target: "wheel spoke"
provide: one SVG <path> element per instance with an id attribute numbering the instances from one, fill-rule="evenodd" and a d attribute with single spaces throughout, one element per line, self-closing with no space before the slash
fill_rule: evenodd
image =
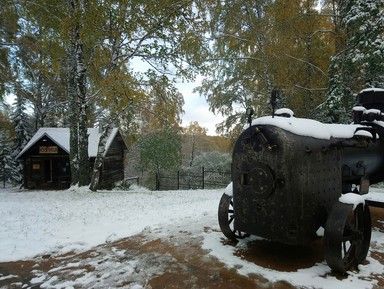
<path id="1" fill-rule="evenodd" d="M 232 215 L 229 220 L 228 223 L 229 224 L 231 224 L 234 219 L 234 216 Z"/>
<path id="2" fill-rule="evenodd" d="M 232 209 L 228 210 L 228 213 L 234 213 L 234 211 L 235 210 Z"/>

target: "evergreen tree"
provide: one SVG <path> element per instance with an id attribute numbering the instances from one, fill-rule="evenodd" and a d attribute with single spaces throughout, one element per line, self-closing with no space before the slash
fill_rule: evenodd
<path id="1" fill-rule="evenodd" d="M 2 186 L 4 186 L 11 181 L 11 177 L 13 176 L 12 171 L 12 166 L 9 165 L 13 163 L 13 160 L 11 156 L 11 151 L 12 143 L 3 130 L 0 130 L 0 181 L 2 182 Z"/>
<path id="2" fill-rule="evenodd" d="M 23 172 L 23 168 L 21 162 L 15 159 L 17 156 L 27 143 L 30 137 L 29 131 L 29 127 L 30 127 L 28 122 L 29 118 L 25 111 L 26 108 L 25 99 L 17 94 L 12 115 L 12 121 L 14 128 L 15 132 L 15 136 L 11 155 L 12 161 L 10 167 L 14 173 L 13 178 L 17 183 L 21 183 L 22 179 Z"/>
<path id="3" fill-rule="evenodd" d="M 2 100 L 5 93 L 9 92 L 8 87 L 12 82 L 13 78 L 12 73 L 12 63 L 10 60 L 10 54 L 12 48 L 16 47 L 17 43 L 16 36 L 18 29 L 18 16 L 16 6 L 14 1 L 8 0 L 2 0 L 0 7 L 0 101 Z"/>
<path id="4" fill-rule="evenodd" d="M 350 84 L 352 92 L 358 92 L 361 88 L 376 87 L 380 87 L 384 88 L 384 65 L 383 61 L 384 49 L 384 1 L 370 0 L 355 0 L 346 14 L 345 22 L 348 34 L 346 59 L 351 65 L 355 73 L 354 81 Z"/>
<path id="5" fill-rule="evenodd" d="M 4 187 L 7 183 L 16 184 L 20 184 L 21 180 L 20 168 L 18 162 L 15 160 L 13 152 L 14 144 L 14 128 L 8 112 L 9 108 L 5 104 L 0 110 L 0 181 Z"/>
<path id="6" fill-rule="evenodd" d="M 25 111 L 26 107 L 25 99 L 17 94 L 12 115 L 12 121 L 14 126 L 15 132 L 15 141 L 14 154 L 17 155 L 24 147 L 27 143 L 30 137 L 28 120 L 29 118 Z"/>
<path id="7" fill-rule="evenodd" d="M 351 109 L 354 104 L 356 94 L 364 88 L 375 87 L 384 87 L 384 65 L 382 60 L 384 53 L 384 20 L 383 16 L 384 10 L 384 2 L 373 0 L 354 0 L 350 1 L 337 1 L 335 4 L 337 8 L 335 17 L 341 19 L 335 26 L 335 33 L 340 34 L 336 37 L 346 40 L 338 42 L 337 53 L 332 59 L 329 71 L 330 77 L 328 96 L 326 101 L 320 108 L 322 111 L 322 119 L 330 122 L 346 122 L 350 121 L 350 113 Z"/>

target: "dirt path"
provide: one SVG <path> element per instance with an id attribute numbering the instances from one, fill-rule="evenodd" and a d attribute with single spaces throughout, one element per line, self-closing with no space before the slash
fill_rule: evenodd
<path id="1" fill-rule="evenodd" d="M 243 276 L 238 274 L 235 269 L 230 269 L 201 249 L 202 238 L 192 236 L 188 231 L 180 231 L 172 235 L 153 238 L 153 234 L 143 234 L 98 246 L 86 252 L 54 256 L 40 256 L 31 260 L 14 262 L 0 263 L 0 288 L 125 288 L 138 289 L 142 288 L 163 289 L 180 288 L 201 289 L 205 288 L 226 289 L 270 288 L 279 289 L 295 288 L 286 282 L 271 283 L 259 275 Z M 235 253 L 240 257 L 265 267 L 280 271 L 293 271 L 300 268 L 309 267 L 323 259 L 323 249 L 321 240 L 308 247 L 292 248 L 288 250 L 283 245 L 260 241 L 249 244 L 248 249 L 239 250 Z M 384 232 L 384 216 L 383 211 L 373 209 L 373 224 L 379 230 Z M 372 257 L 384 264 L 384 254 L 376 251 L 372 247 L 371 252 Z M 377 288 L 384 288 L 384 276 L 376 276 L 378 283 Z"/>

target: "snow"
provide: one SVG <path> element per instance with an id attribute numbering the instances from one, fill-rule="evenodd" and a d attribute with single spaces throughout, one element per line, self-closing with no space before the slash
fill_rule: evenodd
<path id="1" fill-rule="evenodd" d="M 52 253 L 62 253 L 74 250 L 86 250 L 96 245 L 141 233 L 154 240 L 161 238 L 173 239 L 176 245 L 182 240 L 177 236 L 180 230 L 186 231 L 196 238 L 201 238 L 202 248 L 229 268 L 244 276 L 251 274 L 261 276 L 271 282 L 284 280 L 298 287 L 325 289 L 339 288 L 358 289 L 372 289 L 377 283 L 373 276 L 380 276 L 384 270 L 384 265 L 369 255 L 366 264 L 359 266 L 359 271 L 349 272 L 347 278 L 341 279 L 334 276 L 324 261 L 290 272 L 261 266 L 247 260 L 235 253 L 242 248 L 246 248 L 260 239 L 253 237 L 242 240 L 235 246 L 226 243 L 217 223 L 217 209 L 222 193 L 230 193 L 231 183 L 226 189 L 182 191 L 164 191 L 154 192 L 138 187 L 128 191 L 91 192 L 85 187 L 72 187 L 66 191 L 18 191 L 14 189 L 0 189 L 0 210 L 2 214 L 0 221 L 0 261 L 7 261 L 31 257 L 37 254 Z M 167 271 L 167 265 L 175 261 L 172 256 L 166 254 L 150 255 L 140 259 L 132 253 L 113 248 L 112 252 L 105 255 L 96 253 L 85 260 L 63 264 L 46 272 L 36 269 L 36 274 L 30 283 L 42 288 L 116 288 L 122 284 L 120 272 L 124 272 L 124 278 L 132 278 L 129 288 L 146 288 L 145 281 L 147 277 Z M 384 233 L 374 229 L 371 246 L 375 251 L 384 252 Z M 373 189 L 364 198 L 384 201 L 384 191 L 379 189 Z M 61 280 L 54 274 L 60 271 L 75 277 Z M 82 269 L 88 263 L 96 272 L 87 272 Z M 155 257 L 159 262 L 149 262 Z M 319 228 L 318 232 L 321 236 L 323 229 Z M 104 246 L 97 250 L 108 250 Z M 127 254 L 123 262 L 120 257 Z M 136 268 L 142 268 L 139 274 Z"/>
<path id="2" fill-rule="evenodd" d="M 319 237 L 323 237 L 324 235 L 325 230 L 321 225 L 316 232 L 316 235 Z"/>
<path id="3" fill-rule="evenodd" d="M 384 193 L 382 189 L 374 188 L 370 188 L 370 192 L 368 194 L 364 195 L 364 199 L 366 200 L 370 200 L 374 201 L 383 202 L 384 204 Z"/>
<path id="4" fill-rule="evenodd" d="M 0 274 L 0 281 L 1 281 L 14 278 L 14 277 L 18 277 L 16 275 L 12 275 L 2 276 Z"/>
<path id="5" fill-rule="evenodd" d="M 378 109 L 367 109 L 369 110 L 365 110 L 364 113 L 365 114 L 375 114 L 380 115 L 381 113 L 382 112 Z"/>
<path id="6" fill-rule="evenodd" d="M 352 204 L 354 209 L 360 204 L 365 204 L 365 200 L 363 195 L 361 195 L 353 193 L 348 193 L 341 195 L 341 197 L 339 199 L 340 202 L 347 204 Z"/>
<path id="7" fill-rule="evenodd" d="M 70 132 L 69 128 L 56 128 L 44 127 L 39 129 L 22 150 L 18 155 L 17 158 L 21 157 L 21 156 L 37 142 L 44 137 L 48 137 L 54 142 L 61 148 L 68 153 L 70 152 Z M 99 140 L 101 135 L 98 128 L 87 128 L 88 138 L 88 153 L 89 157 L 96 157 L 98 149 Z M 118 128 L 113 128 L 107 140 L 106 145 L 105 153 L 107 152 L 113 140 L 118 132 Z"/>
<path id="8" fill-rule="evenodd" d="M 377 92 L 384 92 L 384 89 L 382 88 L 368 88 L 361 90 L 360 93 L 367 92 L 372 92 L 370 91 Z"/>
<path id="9" fill-rule="evenodd" d="M 371 134 L 369 131 L 364 130 L 360 130 L 358 131 L 353 135 L 358 136 L 372 138 L 373 138 L 372 132 Z M 378 136 L 376 133 L 377 137 L 378 139 Z"/>
<path id="10" fill-rule="evenodd" d="M 384 193 L 382 189 L 374 188 L 370 187 L 370 191 L 368 194 L 360 195 L 353 193 L 349 193 L 341 195 L 339 199 L 340 202 L 348 204 L 352 204 L 354 209 L 355 209 L 358 204 L 365 204 L 365 200 L 368 200 L 380 202 L 384 203 Z"/>
<path id="11" fill-rule="evenodd" d="M 367 109 L 365 107 L 361 106 L 354 106 L 353 109 L 353 111 L 363 111 L 363 112 Z"/>
<path id="12" fill-rule="evenodd" d="M 229 196 L 233 196 L 233 183 L 231 183 L 233 182 L 229 183 L 227 187 L 225 188 L 224 193 Z"/>
<path id="13" fill-rule="evenodd" d="M 48 252 L 64 253 L 73 250 L 83 250 L 99 244 L 140 233 L 144 228 L 158 224 L 171 224 L 178 220 L 193 217 L 197 218 L 207 212 L 217 207 L 223 190 L 209 190 L 154 192 L 145 190 L 120 192 L 114 191 L 93 193 L 84 187 L 79 188 L 74 187 L 65 191 L 17 191 L 0 189 L 0 210 L 2 214 L 0 221 L 0 261 L 17 260 Z"/>
<path id="14" fill-rule="evenodd" d="M 257 274 L 267 279 L 271 282 L 276 282 L 284 280 L 300 288 L 305 287 L 310 288 L 339 289 L 355 289 L 372 288 L 377 282 L 369 279 L 370 274 L 382 274 L 384 269 L 384 265 L 371 257 L 367 257 L 368 265 L 359 265 L 359 272 L 355 273 L 350 272 L 347 278 L 339 280 L 336 276 L 332 275 L 330 269 L 325 262 L 318 263 L 311 267 L 300 269 L 292 272 L 278 271 L 255 264 L 235 255 L 236 252 L 239 248 L 248 246 L 248 240 L 241 240 L 235 247 L 231 246 L 225 246 L 221 243 L 220 236 L 221 233 L 215 233 L 207 234 L 204 239 L 203 248 L 210 251 L 210 255 L 214 256 L 231 268 L 237 268 L 237 272 L 245 276 L 252 274 Z M 381 240 L 376 240 L 373 235 L 373 241 L 379 241 L 383 242 L 381 233 Z"/>
<path id="15" fill-rule="evenodd" d="M 291 109 L 287 108 L 279 108 L 281 109 L 277 109 L 275 112 L 275 115 L 280 115 L 285 114 L 290 116 L 288 117 L 292 117 L 294 114 L 294 113 Z"/>
<path id="16" fill-rule="evenodd" d="M 300 118 L 290 117 L 290 118 L 275 116 L 276 117 L 269 116 L 265 116 L 253 120 L 252 125 L 270 125 L 275 126 L 293 133 L 299 135 L 311 137 L 320 139 L 343 138 L 352 138 L 354 135 L 357 128 L 362 127 L 362 125 L 348 124 L 327 124 L 316 121 L 316 120 Z"/>

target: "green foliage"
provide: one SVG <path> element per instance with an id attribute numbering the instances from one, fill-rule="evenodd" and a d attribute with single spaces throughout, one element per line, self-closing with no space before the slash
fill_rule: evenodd
<path id="1" fill-rule="evenodd" d="M 5 0 L 1 2 L 0 9 L 0 102 L 3 98 L 5 93 L 9 92 L 8 85 L 13 81 L 12 72 L 12 64 L 10 58 L 11 51 L 14 46 L 16 42 L 16 34 L 18 30 L 18 15 L 13 1 L 9 0 Z"/>
<path id="2" fill-rule="evenodd" d="M 170 129 L 166 129 L 160 131 L 152 132 L 142 136 L 139 141 L 140 157 L 140 164 L 141 168 L 150 172 L 156 172 L 176 170 L 180 166 L 181 160 L 181 140 L 179 135 L 174 131 Z"/>
<path id="3" fill-rule="evenodd" d="M 320 108 L 322 111 L 322 119 L 331 122 L 350 122 L 350 112 L 355 101 L 355 97 L 362 89 L 372 87 L 384 87 L 384 67 L 382 59 L 384 54 L 384 23 L 382 15 L 384 10 L 384 2 L 371 0 L 354 0 L 352 1 L 337 1 L 337 15 L 340 21 L 335 24 L 335 30 L 344 41 L 338 41 L 337 54 L 332 58 L 329 72 L 330 78 L 328 94 L 326 102 Z"/>
<path id="4" fill-rule="evenodd" d="M 20 165 L 18 161 L 15 160 L 15 153 L 17 153 L 17 149 L 15 152 L 15 133 L 11 118 L 7 107 L 0 108 L 0 181 L 2 185 L 7 184 L 11 184 L 16 185 L 21 183 Z"/>
<path id="5" fill-rule="evenodd" d="M 210 68 L 210 73 L 198 90 L 207 97 L 211 110 L 228 116 L 225 122 L 219 127 L 219 131 L 224 132 L 240 129 L 239 123 L 244 123 L 244 113 L 246 106 L 253 105 L 257 117 L 270 111 L 268 101 L 271 91 L 276 87 L 280 88 L 285 95 L 287 104 L 294 109 L 296 116 L 308 117 L 312 115 L 316 107 L 324 100 L 328 78 L 326 73 L 329 63 L 329 58 L 333 51 L 333 47 L 329 45 L 331 36 L 330 30 L 331 22 L 320 14 L 315 8 L 316 1 L 306 0 L 285 1 L 281 0 L 275 1 L 266 0 L 248 1 L 221 1 L 209 7 L 212 16 L 211 25 L 211 33 L 213 40 Z"/>

